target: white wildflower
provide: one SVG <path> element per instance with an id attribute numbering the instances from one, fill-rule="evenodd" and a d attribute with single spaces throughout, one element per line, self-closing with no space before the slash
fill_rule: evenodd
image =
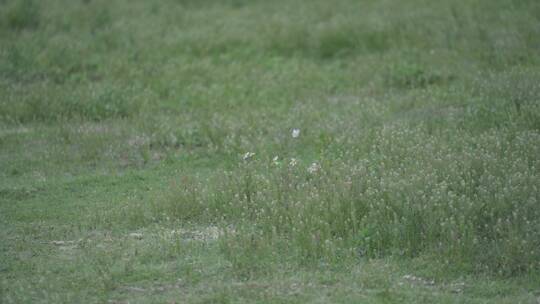
<path id="1" fill-rule="evenodd" d="M 279 165 L 279 158 L 280 157 L 276 156 L 272 159 L 272 163 L 275 165 Z"/>
<path id="2" fill-rule="evenodd" d="M 316 162 L 312 163 L 307 169 L 308 173 L 313 174 L 317 173 L 321 168 L 321 166 L 317 163 Z"/>
<path id="3" fill-rule="evenodd" d="M 295 158 L 291 158 L 290 163 L 289 161 L 289 166 L 294 167 L 298 164 L 298 162 Z"/>
<path id="4" fill-rule="evenodd" d="M 292 130 L 292 137 L 294 138 L 298 138 L 300 135 L 300 129 L 296 128 Z"/>
<path id="5" fill-rule="evenodd" d="M 253 152 L 246 152 L 243 156 L 243 160 L 246 161 L 251 159 L 256 154 Z"/>

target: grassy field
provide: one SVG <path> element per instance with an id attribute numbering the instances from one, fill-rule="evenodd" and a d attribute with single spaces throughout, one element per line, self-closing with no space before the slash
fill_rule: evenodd
<path id="1" fill-rule="evenodd" d="M 534 0 L 377 0 L 219 0 L 47 0 L 0 0 L 0 303 L 404 303 L 540 303 L 540 1 Z"/>

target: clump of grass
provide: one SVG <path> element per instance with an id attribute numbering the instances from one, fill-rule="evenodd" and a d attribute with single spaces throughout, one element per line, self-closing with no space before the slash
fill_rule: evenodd
<path id="1" fill-rule="evenodd" d="M 489 73 L 480 77 L 474 77 L 468 85 L 466 89 L 471 91 L 471 97 L 472 101 L 467 104 L 466 114 L 462 124 L 473 130 L 484 130 L 488 128 L 505 126 L 509 127 L 538 130 L 540 125 L 539 108 L 538 96 L 540 96 L 539 76 L 536 71 L 525 68 L 514 68 L 502 73 Z"/>
<path id="2" fill-rule="evenodd" d="M 431 71 L 419 64 L 411 63 L 399 63 L 391 66 L 387 72 L 384 79 L 387 86 L 392 87 L 409 89 L 422 88 L 431 85 L 443 84 L 449 81 L 451 77 L 445 76 L 439 73 Z"/>
<path id="3" fill-rule="evenodd" d="M 536 272 L 540 266 L 540 256 L 535 248 L 540 247 L 540 214 L 535 206 L 539 198 L 535 183 L 538 179 L 538 159 L 525 151 L 539 144 L 537 136 L 524 132 L 514 138 L 502 139 L 495 133 L 487 133 L 477 137 L 452 138 L 451 145 L 426 132 L 422 126 L 413 128 L 398 124 L 380 131 L 368 154 L 358 162 L 338 159 L 322 160 L 322 166 L 316 171 L 302 163 L 285 162 L 277 165 L 264 161 L 243 164 L 237 169 L 218 178 L 224 182 L 213 180 L 197 183 L 196 187 L 190 186 L 177 197 L 169 201 L 176 215 L 184 219 L 237 224 L 239 234 L 250 228 L 253 244 L 273 244 L 287 247 L 288 251 L 296 253 L 296 262 L 303 263 L 317 261 L 337 261 L 346 257 L 376 257 L 393 256 L 416 257 L 424 255 L 435 256 L 442 264 L 465 271 L 491 272 L 509 275 Z M 256 256 L 259 247 L 255 246 L 252 253 Z M 235 247 L 233 237 L 229 246 Z"/>
<path id="4" fill-rule="evenodd" d="M 40 22 L 40 12 L 39 5 L 33 0 L 18 0 L 12 2 L 5 8 L 6 12 L 4 16 L 5 20 L 5 25 L 12 30 L 31 29 L 37 28 Z"/>
<path id="5" fill-rule="evenodd" d="M 75 90 L 71 91 L 66 91 L 60 86 L 44 86 L 36 85 L 36 89 L 30 92 L 20 94 L 18 93 L 7 96 L 4 100 L 0 101 L 0 108 L 2 113 L 0 118 L 6 121 L 17 122 L 19 123 L 36 121 L 47 122 L 62 121 L 76 119 L 95 121 L 99 121 L 110 118 L 124 118 L 132 116 L 139 111 L 144 102 L 145 96 L 135 96 L 133 90 L 112 85 L 101 84 Z M 22 87 L 15 90 L 25 90 Z"/>
<path id="6" fill-rule="evenodd" d="M 370 53 L 382 53 L 390 48 L 390 38 L 391 34 L 385 29 L 377 29 L 370 25 L 351 21 L 349 16 L 337 16 L 326 21 L 322 21 L 312 16 L 301 16 L 298 21 L 284 20 L 277 18 L 271 19 L 269 23 L 261 30 L 264 37 L 264 46 L 269 52 L 287 56 L 304 56 L 322 59 L 328 59 Z"/>

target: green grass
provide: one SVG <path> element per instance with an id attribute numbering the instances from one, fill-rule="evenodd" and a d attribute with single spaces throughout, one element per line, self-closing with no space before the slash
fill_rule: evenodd
<path id="1" fill-rule="evenodd" d="M 403 303 L 537 303 L 540 299 L 540 1 L 531 0 L 365 1 L 263 1 L 251 0 L 202 1 L 0 0 L 0 303 Z M 294 139 L 291 132 L 297 128 L 301 134 Z"/>

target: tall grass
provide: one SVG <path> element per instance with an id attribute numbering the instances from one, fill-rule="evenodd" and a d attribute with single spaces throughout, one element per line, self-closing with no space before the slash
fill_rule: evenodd
<path id="1" fill-rule="evenodd" d="M 424 126 L 412 127 L 400 124 L 383 127 L 375 134 L 366 153 L 360 153 L 353 147 L 344 147 L 339 158 L 318 158 L 319 170 L 308 172 L 309 163 L 301 159 L 295 166 L 287 158 L 278 163 L 265 158 L 239 164 L 238 168 L 207 180 L 197 181 L 177 188 L 173 198 L 159 207 L 161 211 L 184 220 L 216 222 L 235 226 L 237 230 L 225 242 L 225 249 L 233 251 L 240 246 L 245 255 L 257 257 L 251 264 L 259 263 L 264 256 L 282 254 L 276 249 L 285 246 L 286 252 L 296 253 L 299 261 L 331 261 L 345 257 L 354 258 L 392 256 L 414 257 L 424 255 L 433 256 L 448 267 L 465 271 L 486 271 L 508 275 L 539 270 L 540 225 L 538 179 L 540 136 L 535 132 L 502 130 L 485 132 L 477 136 L 458 134 L 443 131 L 430 135 Z M 254 247 L 245 246 L 244 241 Z"/>

